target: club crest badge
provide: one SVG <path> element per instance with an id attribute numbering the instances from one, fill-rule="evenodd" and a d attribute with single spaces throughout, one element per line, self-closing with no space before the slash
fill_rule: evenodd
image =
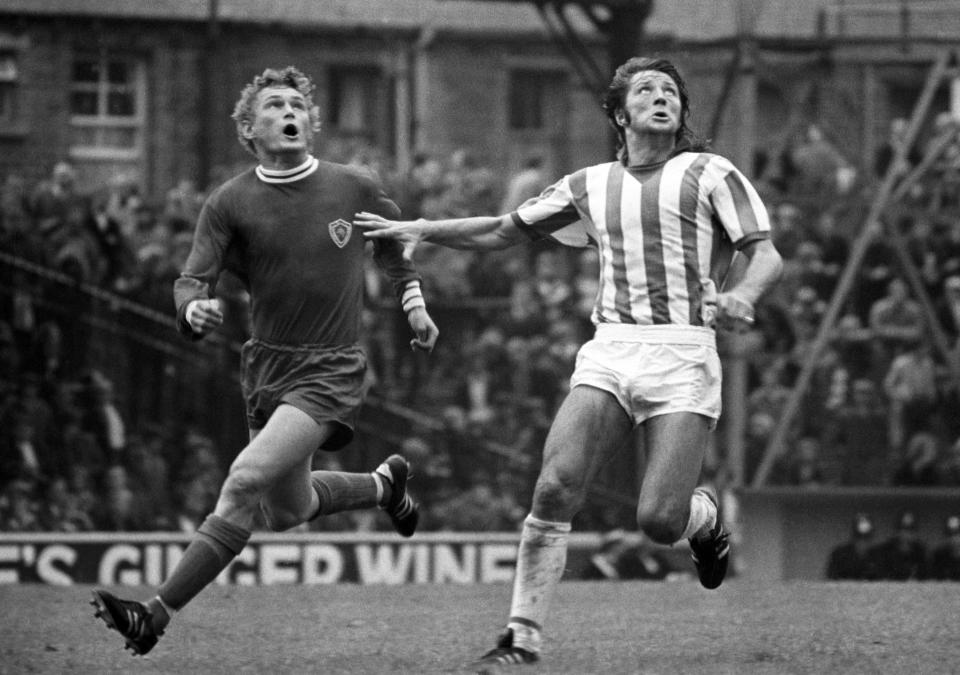
<path id="1" fill-rule="evenodd" d="M 330 235 L 335 244 L 340 248 L 344 248 L 350 239 L 352 232 L 352 224 L 342 219 L 337 220 L 329 223 L 328 227 Z"/>

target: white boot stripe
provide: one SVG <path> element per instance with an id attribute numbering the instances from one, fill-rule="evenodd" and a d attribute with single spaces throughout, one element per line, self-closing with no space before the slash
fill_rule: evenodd
<path id="1" fill-rule="evenodd" d="M 399 504 L 397 509 L 394 511 L 394 515 L 398 517 L 404 517 L 408 515 L 413 509 L 413 505 L 412 501 L 408 495 L 405 495 L 403 501 Z"/>
<path id="2" fill-rule="evenodd" d="M 376 472 L 388 480 L 391 485 L 395 484 L 395 480 L 389 465 L 387 463 L 383 463 L 377 468 Z"/>

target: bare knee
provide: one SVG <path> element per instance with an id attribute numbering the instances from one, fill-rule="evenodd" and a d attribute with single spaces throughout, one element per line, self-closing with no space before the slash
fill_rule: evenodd
<path id="1" fill-rule="evenodd" d="M 248 518 L 254 518 L 259 508 L 268 528 L 274 531 L 285 531 L 306 521 L 309 516 L 291 509 L 287 506 L 270 503 L 267 496 L 270 485 L 262 472 L 253 467 L 240 463 L 235 463 L 230 469 L 221 491 L 220 503 L 226 511 L 241 514 Z"/>
<path id="2" fill-rule="evenodd" d="M 230 510 L 236 510 L 248 512 L 254 512 L 267 486 L 260 472 L 248 466 L 235 463 L 230 469 L 221 489 L 220 498 L 220 503 Z"/>
<path id="3" fill-rule="evenodd" d="M 682 535 L 686 524 L 684 514 L 678 512 L 678 509 L 670 504 L 661 502 L 641 502 L 638 506 L 636 515 L 638 526 L 654 542 L 662 544 L 672 544 L 678 541 Z"/>
<path id="4" fill-rule="evenodd" d="M 560 472 L 544 470 L 538 479 L 533 499 L 533 511 L 539 518 L 560 522 L 568 522 L 582 507 L 584 500 L 584 488 L 582 480 L 574 476 Z"/>

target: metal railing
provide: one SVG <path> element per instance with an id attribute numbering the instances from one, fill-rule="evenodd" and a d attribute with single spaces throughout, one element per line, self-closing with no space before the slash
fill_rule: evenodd
<path id="1" fill-rule="evenodd" d="M 78 368 L 66 377 L 97 369 L 113 383 L 117 407 L 132 429 L 148 426 L 175 433 L 177 426 L 189 426 L 214 440 L 225 467 L 246 440 L 238 368 L 241 343 L 214 333 L 202 341 L 187 343 L 177 334 L 173 314 L 159 311 L 104 288 L 74 281 L 70 276 L 23 258 L 0 251 L 0 297 L 24 292 L 29 293 L 38 324 L 51 320 L 65 327 L 63 332 L 74 334 L 63 348 L 82 352 L 69 358 Z M 445 424 L 436 417 L 376 394 L 367 397 L 360 420 L 357 441 L 375 440 L 378 445 L 397 452 L 415 431 L 426 431 L 439 436 Z M 530 475 L 540 460 L 507 445 L 485 438 L 477 447 L 484 453 L 476 463 L 496 466 Z M 590 496 L 602 503 L 633 507 L 636 499 L 616 490 L 595 486 Z M 502 299 L 479 299 L 469 307 L 461 310 L 470 313 L 503 307 Z M 378 311 L 396 311 L 393 306 Z"/>

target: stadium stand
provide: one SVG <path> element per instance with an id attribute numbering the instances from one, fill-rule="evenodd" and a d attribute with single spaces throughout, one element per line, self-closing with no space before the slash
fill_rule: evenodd
<path id="1" fill-rule="evenodd" d="M 190 246 L 191 229 L 204 193 L 183 180 L 155 203 L 122 177 L 91 195 L 73 191 L 70 165 L 61 163 L 47 180 L 33 187 L 8 174 L 0 192 L 0 397 L 0 531 L 190 530 L 210 507 L 231 454 L 246 433 L 225 423 L 237 417 L 236 355 L 245 330 L 245 296 L 238 282 L 224 289 L 229 324 L 214 338 L 193 346 L 180 341 L 172 329 L 170 286 Z M 596 259 L 587 252 L 537 245 L 503 254 L 471 254 L 424 247 L 420 261 L 426 293 L 443 338 L 428 358 L 405 349 L 405 328 L 375 270 L 368 274 L 367 346 L 370 356 L 369 401 L 354 448 L 317 462 L 340 462 L 348 471 L 402 447 L 419 468 L 416 481 L 431 530 L 515 530 L 524 514 L 547 425 L 565 389 L 577 348 L 588 335 Z M 896 263 L 881 244 L 868 254 L 794 425 L 771 475 L 775 486 L 959 485 L 960 427 L 956 381 L 926 346 Z M 846 173 L 842 183 L 777 174 L 760 181 L 788 267 L 784 284 L 759 307 L 755 338 L 763 347 L 749 354 L 745 477 L 749 481 L 803 361 L 857 232 L 873 183 Z M 932 178 L 917 185 L 897 220 L 935 305 L 939 320 L 956 350 L 960 323 L 960 221 L 947 215 L 960 206 L 956 183 Z M 454 216 L 496 209 L 505 185 L 464 151 L 449 157 L 420 157 L 407 175 L 395 175 L 385 158 L 367 150 L 342 159 L 376 166 L 408 216 Z M 602 532 L 632 525 L 633 504 L 619 496 L 636 476 L 636 466 L 607 469 L 575 526 Z M 389 526 L 367 517 L 361 521 L 320 523 L 325 529 L 368 530 Z M 960 166 L 957 138 L 939 170 L 955 173 Z M 723 476 L 724 447 L 708 473 Z M 917 381 L 919 364 L 932 376 Z"/>

